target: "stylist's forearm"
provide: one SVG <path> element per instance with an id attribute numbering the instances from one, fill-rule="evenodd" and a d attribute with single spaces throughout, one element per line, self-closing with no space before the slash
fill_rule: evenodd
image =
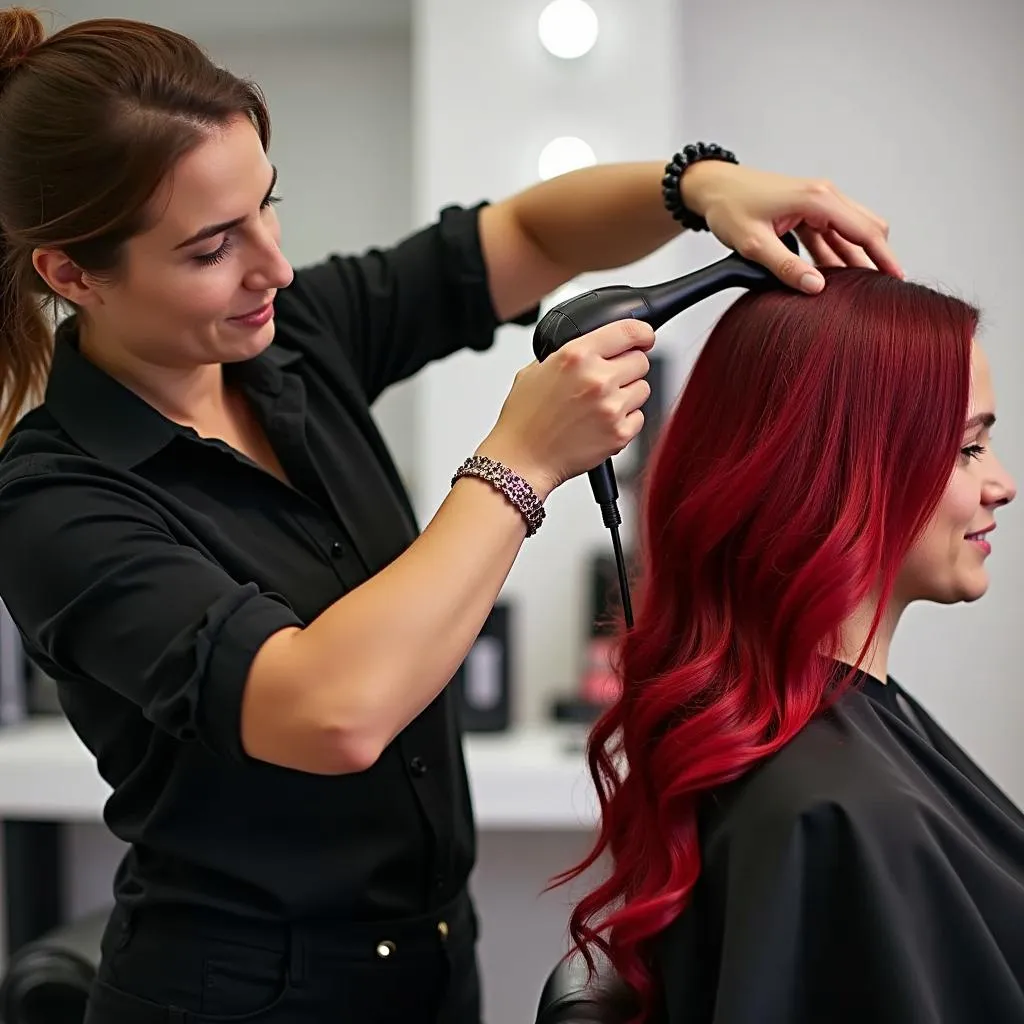
<path id="1" fill-rule="evenodd" d="M 243 751 L 253 758 L 303 771 L 336 774 L 368 769 L 396 735 L 408 726 L 441 692 L 469 650 L 500 591 L 528 530 L 521 514 L 502 493 L 483 480 L 470 478 L 457 481 L 422 535 L 383 570 L 327 608 L 304 628 L 290 627 L 276 631 L 260 647 L 252 661 L 242 692 L 241 737 Z M 554 488 L 625 447 L 643 426 L 642 407 L 651 393 L 645 379 L 655 332 L 639 321 L 615 322 L 574 340 L 543 362 L 533 361 L 518 371 L 493 428 L 476 451 L 523 476 L 543 502 Z"/>
<path id="2" fill-rule="evenodd" d="M 295 637 L 293 666 L 318 685 L 311 697 L 319 703 L 324 720 L 338 723 L 338 733 L 370 760 L 439 694 L 465 657 L 495 601 L 526 535 L 525 523 L 517 510 L 490 485 L 475 478 L 459 480 L 422 534 L 392 565 L 328 608 Z"/>
<path id="3" fill-rule="evenodd" d="M 679 235 L 681 228 L 665 210 L 662 191 L 665 163 L 643 162 L 601 165 L 572 172 L 538 184 L 518 194 L 514 199 L 516 219 L 534 243 L 554 264 L 564 267 L 573 274 L 621 267 L 646 256 Z"/>

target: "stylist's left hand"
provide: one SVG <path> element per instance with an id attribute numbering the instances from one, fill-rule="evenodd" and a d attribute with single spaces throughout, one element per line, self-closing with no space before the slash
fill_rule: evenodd
<path id="1" fill-rule="evenodd" d="M 876 269 L 903 278 L 903 272 L 888 244 L 889 225 L 881 218 L 828 183 L 817 179 L 797 178 L 707 159 L 692 166 L 683 175 L 682 192 L 686 206 L 706 219 L 710 229 L 723 244 L 771 270 L 780 280 L 798 290 L 813 294 L 823 290 L 824 278 L 811 263 L 792 253 L 779 238 L 792 229 L 818 266 L 850 266 Z"/>

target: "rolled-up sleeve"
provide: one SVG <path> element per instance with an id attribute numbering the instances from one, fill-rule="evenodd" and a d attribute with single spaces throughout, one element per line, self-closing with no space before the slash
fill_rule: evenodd
<path id="1" fill-rule="evenodd" d="M 479 233 L 479 212 L 487 203 L 468 208 L 456 205 L 445 207 L 435 223 L 412 234 L 390 248 L 373 248 L 358 256 L 333 255 L 323 262 L 299 269 L 290 288 L 278 295 L 278 324 L 287 323 L 290 315 L 301 321 L 309 314 L 341 344 L 371 403 L 387 387 L 410 376 L 429 363 L 463 349 L 484 350 L 493 343 L 495 331 L 501 324 L 494 310 Z M 523 326 L 535 321 L 539 311 L 536 306 L 513 320 Z"/>
<path id="2" fill-rule="evenodd" d="M 176 535 L 171 523 L 139 493 L 119 480 L 26 471 L 7 475 L 0 485 L 0 595 L 23 636 L 28 654 L 65 685 L 91 681 L 107 687 L 136 705 L 156 727 L 182 740 L 198 740 L 219 754 L 244 759 L 240 735 L 241 700 L 253 658 L 273 633 L 303 624 L 283 599 L 249 582 L 239 583 L 186 537 Z"/>

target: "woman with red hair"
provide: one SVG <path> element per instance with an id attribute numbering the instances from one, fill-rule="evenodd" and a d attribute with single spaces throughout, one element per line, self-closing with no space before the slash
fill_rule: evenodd
<path id="1" fill-rule="evenodd" d="M 1013 499 L 1015 486 L 990 449 L 995 403 L 989 365 L 976 340 L 977 311 L 958 300 L 868 269 L 837 269 L 819 297 L 779 291 L 741 297 L 713 329 L 659 443 L 645 490 L 640 590 L 635 627 L 621 639 L 623 693 L 592 734 L 588 758 L 601 800 L 601 830 L 593 854 L 566 879 L 610 854 L 611 875 L 575 909 L 570 930 L 579 948 L 608 955 L 635 999 L 633 1020 L 693 1024 L 1000 1024 L 1024 1020 L 1024 816 L 888 673 L 888 653 L 901 613 L 912 601 L 971 602 L 984 594 L 995 510 Z"/>

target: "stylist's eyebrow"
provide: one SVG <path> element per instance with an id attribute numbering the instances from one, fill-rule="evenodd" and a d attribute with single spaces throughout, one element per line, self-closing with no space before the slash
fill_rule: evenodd
<path id="1" fill-rule="evenodd" d="M 176 251 L 235 228 L 244 221 L 246 217 L 240 217 L 232 220 L 204 227 L 174 247 Z M 272 168 L 272 176 L 270 185 L 262 202 L 261 207 L 265 205 L 272 195 L 277 182 L 278 174 L 276 166 Z"/>
<path id="2" fill-rule="evenodd" d="M 976 415 L 967 421 L 965 428 L 965 432 L 980 426 L 989 429 L 993 427 L 996 421 L 995 415 L 990 412 L 984 412 Z"/>

